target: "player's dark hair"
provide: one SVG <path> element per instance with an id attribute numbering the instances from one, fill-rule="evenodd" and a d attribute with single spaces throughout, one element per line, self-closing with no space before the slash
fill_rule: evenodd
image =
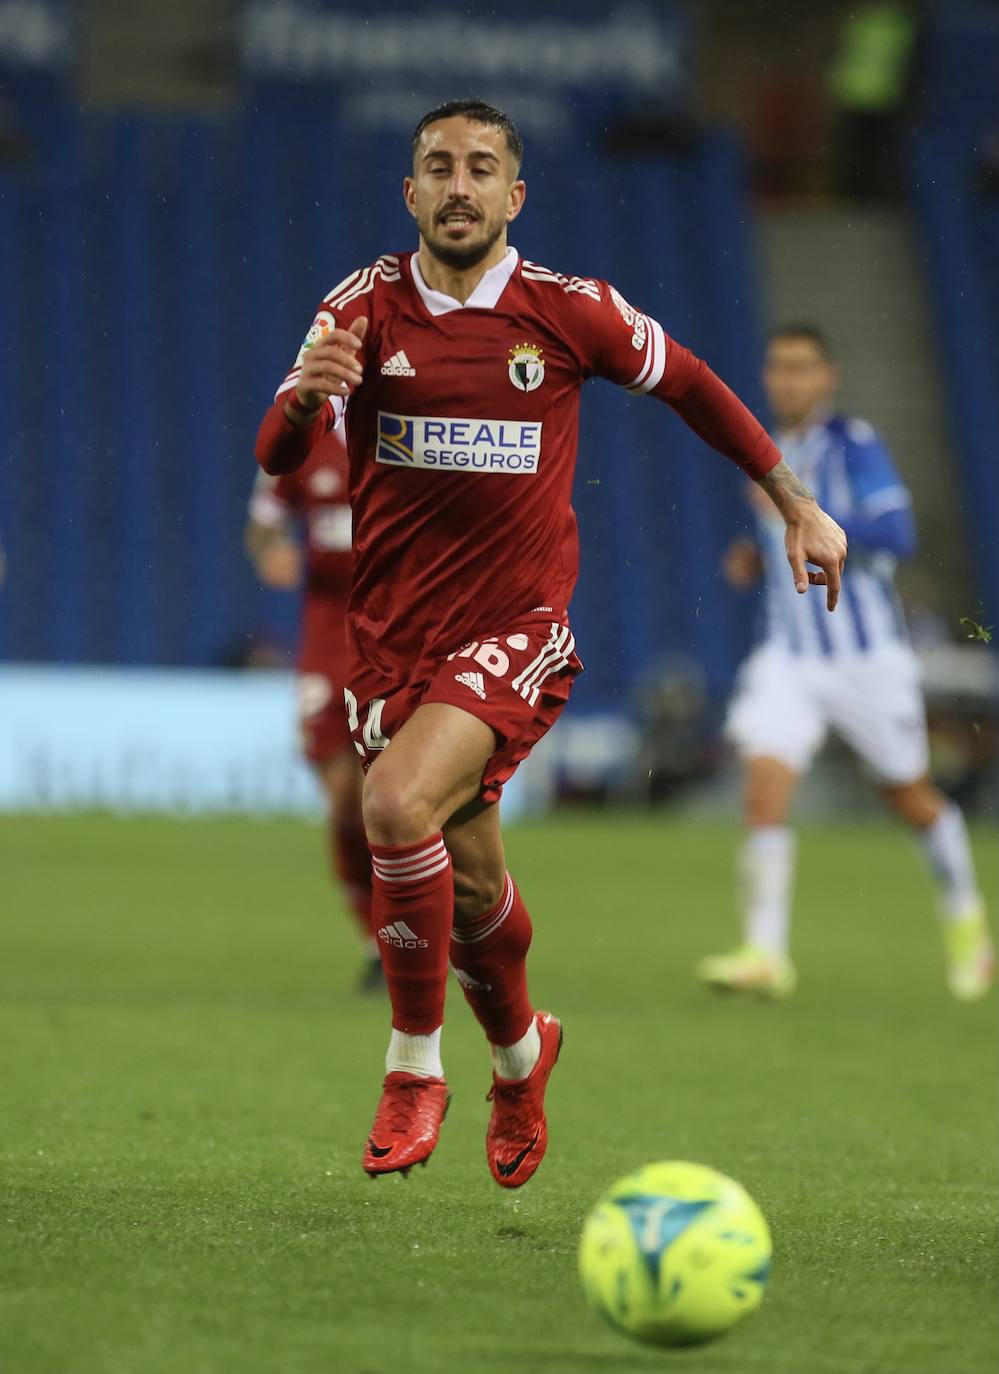
<path id="1" fill-rule="evenodd" d="M 834 350 L 829 336 L 819 327 L 809 322 L 792 322 L 777 326 L 769 331 L 766 340 L 768 344 L 777 340 L 796 340 L 803 339 L 814 345 L 825 362 L 834 361 Z"/>
<path id="2" fill-rule="evenodd" d="M 515 123 L 503 112 L 478 99 L 468 98 L 448 101 L 426 113 L 415 128 L 412 139 L 414 157 L 423 132 L 429 125 L 444 119 L 460 116 L 483 126 L 500 129 L 504 133 L 507 147 L 519 171 L 525 147 Z"/>

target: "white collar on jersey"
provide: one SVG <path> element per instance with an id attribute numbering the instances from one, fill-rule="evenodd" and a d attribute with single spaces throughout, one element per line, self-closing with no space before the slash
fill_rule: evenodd
<path id="1" fill-rule="evenodd" d="M 431 288 L 426 283 L 420 270 L 418 254 L 414 252 L 410 258 L 411 270 L 415 286 L 431 315 L 438 316 L 461 308 L 474 308 L 493 309 L 497 304 L 515 269 L 519 256 L 515 248 L 509 247 L 503 259 L 493 267 L 486 271 L 465 303 Z"/>

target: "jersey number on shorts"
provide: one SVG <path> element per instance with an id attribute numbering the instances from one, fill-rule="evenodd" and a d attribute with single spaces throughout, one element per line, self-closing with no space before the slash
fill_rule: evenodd
<path id="1" fill-rule="evenodd" d="M 460 650 L 448 655 L 448 662 L 458 658 L 470 658 L 496 676 L 501 677 L 507 674 L 510 664 L 509 656 L 500 648 L 497 639 L 483 642 L 474 641 Z M 527 641 L 525 637 L 512 636 L 509 642 L 516 647 L 526 647 Z M 513 642 L 520 638 L 524 638 L 524 646 Z"/>
<path id="2" fill-rule="evenodd" d="M 364 745 L 355 740 L 355 748 L 361 757 L 365 756 L 366 751 L 376 751 L 384 749 L 389 743 L 388 738 L 382 733 L 381 722 L 386 699 L 373 699 L 368 706 L 368 710 L 362 733 Z M 347 711 L 349 728 L 353 734 L 359 727 L 358 704 L 355 696 L 348 688 L 344 688 L 344 699 Z"/>

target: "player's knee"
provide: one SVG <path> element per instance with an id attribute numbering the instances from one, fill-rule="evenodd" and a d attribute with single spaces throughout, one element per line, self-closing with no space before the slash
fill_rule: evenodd
<path id="1" fill-rule="evenodd" d="M 362 811 L 364 826 L 369 842 L 380 845 L 397 846 L 418 843 L 435 829 L 430 807 L 420 788 L 409 778 L 402 777 L 391 769 L 382 769 L 376 766 L 369 773 L 365 782 L 362 800 Z"/>
<path id="2" fill-rule="evenodd" d="M 774 760 L 754 760 L 747 770 L 744 792 L 744 806 L 746 823 L 752 828 L 782 825 L 786 822 L 788 809 L 794 785 L 794 775 L 782 764 Z"/>
<path id="3" fill-rule="evenodd" d="M 754 828 L 784 824 L 786 808 L 783 799 L 774 789 L 764 786 L 748 787 L 746 794 L 746 820 L 749 826 Z"/>
<path id="4" fill-rule="evenodd" d="M 459 925 L 476 919 L 497 906 L 502 898 L 505 885 L 505 872 L 463 871 L 457 862 L 454 868 L 455 923 Z"/>
<path id="5" fill-rule="evenodd" d="M 882 796 L 888 805 L 902 820 L 918 830 L 926 829 L 935 822 L 946 804 L 945 798 L 928 779 L 924 778 L 908 784 L 883 784 L 881 790 Z"/>

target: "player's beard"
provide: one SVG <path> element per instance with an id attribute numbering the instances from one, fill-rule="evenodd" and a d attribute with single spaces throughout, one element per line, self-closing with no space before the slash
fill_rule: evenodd
<path id="1" fill-rule="evenodd" d="M 434 232 L 440 230 L 434 215 L 418 225 L 421 235 L 429 250 L 437 260 L 454 270 L 464 270 L 475 266 L 488 256 L 507 226 L 505 213 L 487 226 L 484 236 L 472 243 L 452 243 L 435 239 Z"/>

